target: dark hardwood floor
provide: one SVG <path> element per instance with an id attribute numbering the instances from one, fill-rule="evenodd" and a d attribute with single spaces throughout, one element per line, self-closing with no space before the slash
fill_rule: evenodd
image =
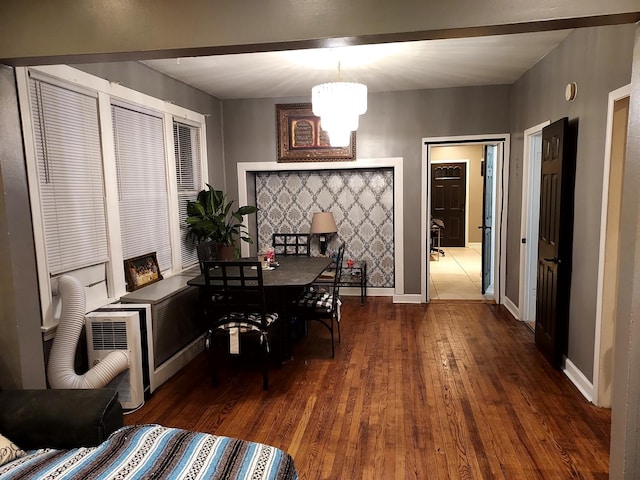
<path id="1" fill-rule="evenodd" d="M 428 305 L 393 304 L 389 298 L 371 297 L 362 308 L 357 297 L 346 297 L 342 309 L 342 343 L 337 346 L 335 359 L 331 359 L 328 332 L 316 323 L 310 324 L 309 335 L 295 344 L 293 360 L 270 372 L 270 390 L 263 392 L 260 369 L 237 366 L 220 371 L 220 386 L 211 387 L 206 355 L 201 355 L 156 391 L 141 410 L 126 416 L 126 423 L 155 423 L 272 444 L 292 454 L 301 479 L 531 479 L 608 478 L 610 427 L 610 410 L 596 408 L 585 399 L 561 372 L 549 368 L 535 347 L 533 331 L 492 304 L 442 301 Z"/>

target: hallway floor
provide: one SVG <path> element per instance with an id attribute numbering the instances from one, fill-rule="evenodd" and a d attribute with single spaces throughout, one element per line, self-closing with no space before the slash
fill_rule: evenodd
<path id="1" fill-rule="evenodd" d="M 438 257 L 434 252 L 430 256 L 430 299 L 482 300 L 486 299 L 481 292 L 481 244 L 470 244 L 469 248 L 461 247 L 442 247 L 446 255 Z"/>

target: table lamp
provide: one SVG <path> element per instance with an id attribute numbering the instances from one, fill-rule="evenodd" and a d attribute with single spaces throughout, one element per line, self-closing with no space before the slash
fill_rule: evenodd
<path id="1" fill-rule="evenodd" d="M 327 241 L 328 235 L 337 232 L 337 228 L 332 212 L 317 212 L 313 214 L 311 225 L 310 233 L 319 235 L 320 247 L 320 252 L 322 255 L 326 255 L 327 245 Z"/>

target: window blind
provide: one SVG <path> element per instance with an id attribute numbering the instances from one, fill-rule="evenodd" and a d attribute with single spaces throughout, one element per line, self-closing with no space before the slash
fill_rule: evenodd
<path id="1" fill-rule="evenodd" d="M 34 79 L 30 79 L 31 108 L 33 117 L 34 136 L 49 274 L 54 275 L 109 261 L 107 241 L 104 198 L 104 188 L 98 114 L 97 98 Z"/>
<path id="2" fill-rule="evenodd" d="M 195 200 L 202 184 L 201 179 L 200 132 L 199 128 L 174 121 L 173 125 L 176 167 L 176 172 L 178 196 L 178 205 L 181 245 L 181 259 L 183 268 L 196 264 L 198 260 L 196 244 L 193 239 L 188 236 L 189 229 L 185 221 L 187 217 L 187 202 Z"/>
<path id="3" fill-rule="evenodd" d="M 116 160 L 121 234 L 124 260 L 155 252 L 161 271 L 172 268 L 169 226 L 168 199 L 165 158 L 163 119 L 155 116 L 118 105 L 112 105 L 112 114 Z"/>

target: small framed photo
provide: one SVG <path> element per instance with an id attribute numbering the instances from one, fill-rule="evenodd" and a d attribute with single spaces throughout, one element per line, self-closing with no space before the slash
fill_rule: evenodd
<path id="1" fill-rule="evenodd" d="M 133 291 L 158 281 L 162 279 L 155 252 L 151 253 L 125 260 L 124 262 L 125 276 L 127 283 L 127 291 Z"/>

